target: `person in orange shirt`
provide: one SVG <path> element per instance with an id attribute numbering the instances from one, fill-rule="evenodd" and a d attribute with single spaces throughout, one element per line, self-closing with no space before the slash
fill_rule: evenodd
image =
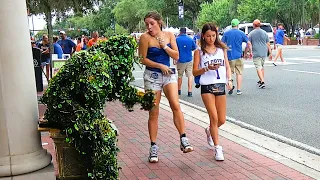
<path id="1" fill-rule="evenodd" d="M 98 42 L 99 37 L 99 33 L 95 31 L 95 33 L 94 31 L 92 35 L 92 39 L 90 39 L 88 43 L 88 47 L 90 47 L 94 45 Z"/>
<path id="2" fill-rule="evenodd" d="M 84 36 L 82 37 L 84 38 L 79 37 L 77 40 L 77 45 L 76 52 L 78 52 L 82 50 L 86 50 L 88 45 L 88 40 L 89 42 L 88 37 Z"/>

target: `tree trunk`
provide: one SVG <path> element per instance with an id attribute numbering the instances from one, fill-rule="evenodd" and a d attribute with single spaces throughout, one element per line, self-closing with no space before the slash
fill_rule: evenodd
<path id="1" fill-rule="evenodd" d="M 50 48 L 50 78 L 52 78 L 52 67 L 53 63 L 52 62 L 52 54 L 54 53 L 53 40 L 53 33 L 52 20 L 51 9 L 49 6 L 47 10 L 45 13 L 46 20 L 47 24 L 48 36 Z"/>

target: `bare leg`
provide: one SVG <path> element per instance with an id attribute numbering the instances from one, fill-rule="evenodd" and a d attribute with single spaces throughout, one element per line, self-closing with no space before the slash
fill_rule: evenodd
<path id="1" fill-rule="evenodd" d="M 274 64 L 276 62 L 279 57 L 281 52 L 281 48 L 278 48 L 277 51 L 274 61 Z"/>
<path id="2" fill-rule="evenodd" d="M 257 73 L 259 78 L 261 82 L 264 82 L 264 71 L 263 73 L 262 69 L 257 69 Z"/>
<path id="3" fill-rule="evenodd" d="M 182 77 L 179 77 L 178 80 L 178 90 L 181 90 L 182 82 Z"/>
<path id="4" fill-rule="evenodd" d="M 282 62 L 284 62 L 283 55 L 283 53 L 281 49 L 280 58 Z"/>
<path id="5" fill-rule="evenodd" d="M 215 146 L 219 144 L 218 129 L 218 116 L 215 101 L 215 97 L 214 95 L 209 93 L 206 93 L 201 95 L 203 101 L 209 115 L 210 121 L 210 132 Z"/>
<path id="6" fill-rule="evenodd" d="M 149 112 L 148 128 L 149 132 L 150 140 L 152 142 L 156 142 L 158 130 L 158 123 L 159 109 L 159 105 L 161 97 L 161 91 L 156 91 L 156 96 L 155 105 Z"/>
<path id="7" fill-rule="evenodd" d="M 49 81 L 50 79 L 50 64 L 46 64 L 46 75 L 48 79 Z"/>
<path id="8" fill-rule="evenodd" d="M 178 91 L 178 87 L 176 83 L 170 83 L 165 86 L 164 86 L 163 90 L 168 100 L 173 113 L 173 117 L 174 123 L 179 133 L 179 135 L 181 135 L 185 133 L 185 128 L 184 117 L 182 112 L 180 108 L 179 99 L 179 97 L 177 93 L 176 92 Z"/>
<path id="9" fill-rule="evenodd" d="M 193 78 L 193 76 L 189 76 L 188 79 L 188 92 L 192 92 Z"/>
<path id="10" fill-rule="evenodd" d="M 237 90 L 241 90 L 242 84 L 242 75 L 238 74 L 240 75 L 236 75 L 237 86 Z"/>

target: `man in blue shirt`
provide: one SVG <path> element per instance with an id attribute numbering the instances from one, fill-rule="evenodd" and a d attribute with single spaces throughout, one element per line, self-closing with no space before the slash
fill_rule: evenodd
<path id="1" fill-rule="evenodd" d="M 201 36 L 199 31 L 198 34 L 197 32 L 195 36 L 194 34 L 193 40 L 197 46 L 198 44 L 199 46 L 198 42 L 199 44 L 200 36 Z"/>
<path id="2" fill-rule="evenodd" d="M 236 73 L 237 87 L 237 94 L 240 95 L 242 94 L 241 90 L 242 82 L 242 73 L 244 68 L 244 64 L 242 58 L 242 43 L 244 42 L 248 44 L 250 51 L 251 54 L 252 52 L 251 44 L 248 40 L 248 38 L 243 31 L 238 30 L 238 26 L 241 22 L 237 19 L 233 19 L 231 22 L 232 29 L 229 30 L 225 32 L 222 38 L 222 42 L 224 42 L 228 47 L 229 48 L 227 52 L 229 62 L 232 73 L 232 74 Z M 229 94 L 233 94 L 233 87 L 229 92 Z"/>
<path id="3" fill-rule="evenodd" d="M 64 54 L 70 54 L 70 56 L 74 53 L 76 49 L 76 45 L 72 40 L 68 39 L 65 32 L 64 31 L 60 31 L 60 33 L 61 41 L 60 39 L 57 43 L 60 45 L 62 49 Z"/>
<path id="4" fill-rule="evenodd" d="M 63 50 L 62 50 L 61 46 L 57 43 L 58 39 L 58 37 L 53 37 L 53 42 L 54 50 L 54 54 L 57 54 L 57 57 L 60 59 L 62 59 Z"/>
<path id="5" fill-rule="evenodd" d="M 194 41 L 187 35 L 186 34 L 186 28 L 181 28 L 180 30 L 180 34 L 176 39 L 177 44 L 179 51 L 179 58 L 177 62 L 178 80 L 178 94 L 181 95 L 182 77 L 185 71 L 187 78 L 188 76 L 188 97 L 192 97 L 192 90 L 193 78 L 192 71 L 193 67 L 193 63 L 192 59 L 193 59 L 192 55 L 192 51 L 196 49 L 196 45 Z"/>
<path id="6" fill-rule="evenodd" d="M 283 53 L 282 51 L 284 43 L 284 39 L 288 39 L 286 40 L 290 41 L 290 39 L 286 37 L 284 31 L 284 27 L 282 23 L 278 23 L 278 27 L 276 31 L 274 47 L 275 50 L 277 46 L 277 53 L 274 60 L 273 65 L 276 66 L 277 66 L 276 62 L 279 57 L 280 57 L 281 60 L 283 64 L 286 63 L 283 58 Z"/>

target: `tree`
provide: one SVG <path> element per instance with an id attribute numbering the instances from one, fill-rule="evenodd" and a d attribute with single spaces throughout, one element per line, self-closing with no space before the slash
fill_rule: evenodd
<path id="1" fill-rule="evenodd" d="M 201 5 L 201 10 L 199 13 L 197 23 L 197 27 L 200 28 L 204 25 L 203 24 L 211 22 L 211 23 L 215 23 L 216 25 L 220 27 L 224 27 L 230 24 L 232 17 L 230 13 L 231 12 L 230 9 L 231 8 L 233 4 L 231 3 L 234 1 L 224 0 L 217 0 L 211 3 L 205 3 Z"/>
<path id="2" fill-rule="evenodd" d="M 276 23 L 279 22 L 283 23 L 288 31 L 289 32 L 290 28 L 293 33 L 298 23 L 302 24 L 301 18 L 303 14 L 302 10 L 305 6 L 304 5 L 304 1 L 298 0 L 242 0 L 238 8 L 238 13 L 241 17 L 242 20 L 247 20 L 251 22 L 255 19 L 259 19 L 264 22 L 272 22 Z"/>
<path id="3" fill-rule="evenodd" d="M 125 28 L 128 29 L 129 32 L 133 32 L 135 29 L 137 24 L 142 20 L 147 8 L 147 4 L 145 0 L 121 0 L 115 7 L 113 11 L 115 15 L 118 24 L 119 24 Z"/>
<path id="4" fill-rule="evenodd" d="M 63 15 L 67 13 L 68 12 L 72 12 L 72 11 L 77 14 L 79 13 L 81 14 L 90 11 L 93 7 L 94 6 L 98 6 L 102 2 L 98 0 L 79 0 L 75 1 L 65 0 L 26 0 L 27 6 L 30 13 L 35 14 L 45 14 L 45 18 L 47 23 L 48 34 L 51 52 L 50 52 L 52 55 L 53 51 L 52 38 L 53 32 L 52 23 L 52 19 L 55 14 Z"/>

